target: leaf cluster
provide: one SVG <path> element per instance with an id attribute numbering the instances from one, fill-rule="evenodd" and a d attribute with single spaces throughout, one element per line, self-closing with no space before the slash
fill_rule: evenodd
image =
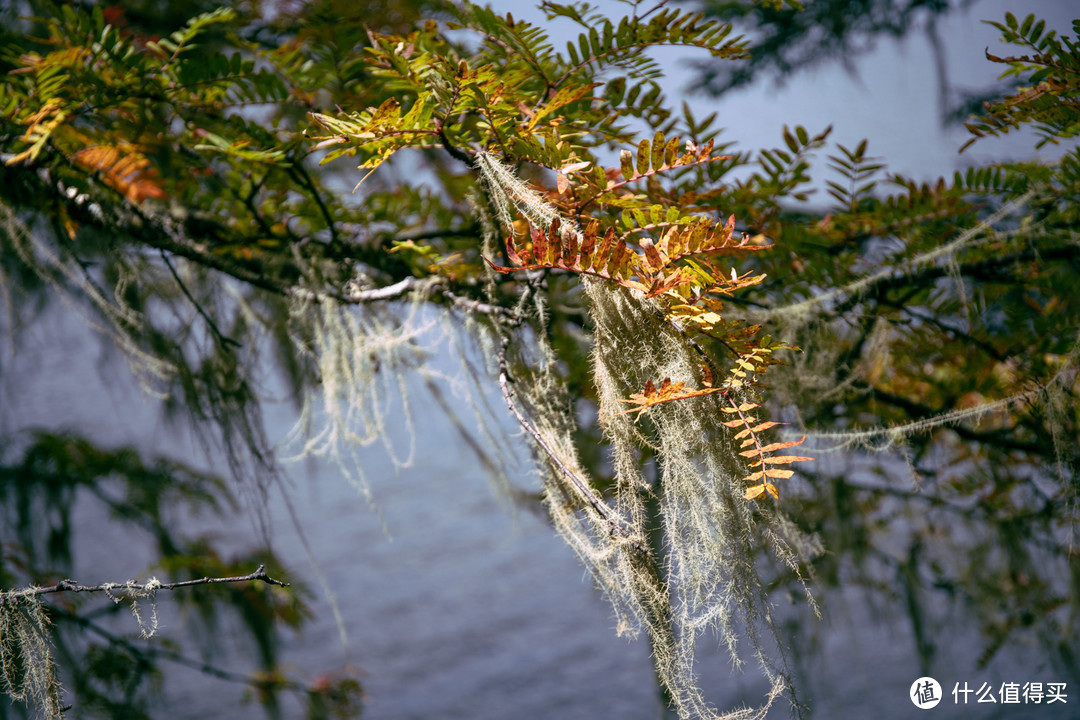
<path id="1" fill-rule="evenodd" d="M 1041 138 L 1036 148 L 1080 135 L 1080 40 L 1080 20 L 1073 21 L 1074 36 L 1060 35 L 1054 30 L 1046 31 L 1045 21 L 1030 13 L 1022 22 L 1011 13 L 1006 13 L 1004 23 L 988 22 L 1002 33 L 1002 40 L 1006 43 L 1019 46 L 1029 51 L 1022 55 L 997 56 L 986 51 L 987 60 L 1008 66 L 1001 77 L 1015 77 L 1024 83 L 1015 93 L 998 102 L 985 102 L 985 113 L 966 124 L 973 136 L 964 147 L 982 137 L 1002 135 L 1030 123 Z"/>
<path id="2" fill-rule="evenodd" d="M 779 492 L 769 478 L 786 479 L 794 475 L 792 470 L 770 467 L 800 461 L 812 461 L 811 457 L 783 455 L 779 456 L 769 455 L 774 451 L 794 447 L 804 442 L 806 436 L 796 441 L 764 443 L 758 434 L 784 423 L 760 420 L 747 413 L 760 407 L 758 403 L 736 401 L 734 391 L 755 383 L 756 375 L 766 369 L 771 348 L 761 346 L 738 357 L 723 383 L 716 385 L 713 372 L 707 364 L 702 365 L 701 388 L 687 387 L 686 381 L 676 381 L 666 378 L 658 386 L 648 379 L 642 391 L 619 401 L 633 406 L 616 414 L 636 413 L 639 420 L 649 408 L 666 403 L 704 397 L 716 394 L 723 400 L 719 410 L 725 414 L 739 417 L 722 423 L 726 428 L 742 428 L 733 438 L 741 441 L 741 448 L 754 447 L 741 450 L 738 454 L 749 461 L 749 468 L 761 467 L 740 480 L 756 484 L 747 489 L 744 495 L 745 499 L 754 499 L 767 494 L 778 500 Z"/>

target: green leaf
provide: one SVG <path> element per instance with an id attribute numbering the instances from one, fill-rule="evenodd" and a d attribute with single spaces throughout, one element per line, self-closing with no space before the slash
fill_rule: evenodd
<path id="1" fill-rule="evenodd" d="M 1025 19 L 1020 27 L 1019 32 L 1021 36 L 1027 37 L 1035 18 L 1034 14 L 1029 14 Z"/>
<path id="2" fill-rule="evenodd" d="M 785 143 L 792 153 L 797 154 L 799 151 L 799 144 L 786 125 L 783 127 L 783 138 Z M 785 159 L 784 162 L 790 162 L 790 159 Z"/>
<path id="3" fill-rule="evenodd" d="M 634 168 L 634 154 L 630 151 L 625 149 L 620 152 L 621 173 L 626 180 L 632 180 L 636 175 Z"/>
<path id="4" fill-rule="evenodd" d="M 661 131 L 657 131 L 652 142 L 651 161 L 653 170 L 659 170 L 663 167 L 665 162 L 666 140 L 664 133 Z"/>

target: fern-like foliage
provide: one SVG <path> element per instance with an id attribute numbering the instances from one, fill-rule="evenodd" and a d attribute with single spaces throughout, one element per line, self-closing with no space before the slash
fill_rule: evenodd
<path id="1" fill-rule="evenodd" d="M 742 40 L 731 36 L 731 25 L 703 21 L 701 17 L 668 8 L 612 23 L 576 6 L 545 3 L 548 12 L 584 23 L 597 22 L 559 54 L 547 34 L 535 26 L 466 2 L 459 7 L 452 28 L 477 32 L 483 39 L 482 51 L 465 60 L 441 38 L 434 23 L 403 38 L 372 33 L 367 61 L 372 73 L 398 92 L 392 104 L 334 117 L 314 112 L 310 119 L 328 134 L 311 134 L 321 148 L 342 145 L 331 150 L 325 160 L 359 153 L 362 167 L 371 170 L 401 149 L 426 147 L 438 142 L 461 148 L 482 148 L 555 168 L 564 166 L 573 153 L 623 137 L 619 120 L 622 115 L 644 117 L 662 105 L 660 87 L 655 81 L 660 67 L 641 50 L 653 46 L 686 45 L 703 49 L 722 58 L 742 53 Z M 612 103 L 595 103 L 592 93 L 608 79 L 606 73 L 619 73 L 605 93 Z M 395 114 L 395 103 L 410 109 Z"/>
<path id="2" fill-rule="evenodd" d="M 49 142 L 85 170 L 101 173 L 106 183 L 136 204 L 148 198 L 161 199 L 168 193 L 155 179 L 152 154 L 161 141 L 144 132 L 152 117 L 144 105 L 147 96 L 162 105 L 157 110 L 171 108 L 192 119 L 190 132 L 204 142 L 190 142 L 194 149 L 224 152 L 247 160 L 274 162 L 284 158 L 283 152 L 250 150 L 251 139 L 233 142 L 192 122 L 199 112 L 212 108 L 219 117 L 221 107 L 279 102 L 288 95 L 279 74 L 267 68 L 258 68 L 256 60 L 236 52 L 231 55 L 195 53 L 198 37 L 210 28 L 234 22 L 237 13 L 228 7 L 199 15 L 171 35 L 155 40 L 135 38 L 106 23 L 99 7 L 87 15 L 63 5 L 60 16 L 46 20 L 49 37 L 44 47 L 57 47 L 49 52 L 24 52 L 5 82 L 12 102 L 0 109 L 0 117 L 21 129 L 23 148 L 6 159 L 8 165 L 35 161 Z M 24 94 L 27 102 L 14 102 Z M 232 123 L 246 124 L 237 118 Z"/>
<path id="3" fill-rule="evenodd" d="M 354 141 L 350 147 L 336 149 L 325 156 L 321 162 L 326 163 L 346 154 L 364 156 L 359 166 L 369 170 L 367 177 L 396 152 L 406 147 L 423 147 L 437 145 L 438 134 L 431 124 L 434 104 L 417 100 L 405 113 L 397 100 L 389 98 L 376 108 L 371 108 L 345 118 L 338 118 L 318 113 L 309 113 L 311 120 L 332 134 L 328 136 L 314 136 L 319 142 L 312 148 L 317 150 Z"/>
<path id="4" fill-rule="evenodd" d="M 1001 32 L 1003 41 L 1027 49 L 1027 54 L 1001 57 L 987 52 L 989 61 L 1009 66 L 1002 77 L 1013 76 L 1023 79 L 1024 84 L 1012 95 L 997 103 L 986 103 L 986 113 L 966 123 L 974 137 L 965 144 L 965 148 L 980 137 L 1001 135 L 1017 129 L 1024 124 L 1033 123 L 1036 131 L 1041 137 L 1037 147 L 1080 135 L 1080 20 L 1073 20 L 1074 37 L 1059 35 L 1053 30 L 1046 32 L 1046 23 L 1031 13 L 1021 22 L 1011 13 L 1006 13 L 1004 23 L 996 22 L 989 23 Z"/>
<path id="5" fill-rule="evenodd" d="M 870 178 L 884 166 L 871 160 L 866 154 L 868 141 L 864 140 L 853 151 L 838 144 L 839 155 L 829 156 L 830 167 L 844 176 L 847 184 L 842 184 L 835 181 L 827 181 L 828 192 L 839 204 L 841 209 L 847 212 L 855 212 L 866 202 L 872 199 L 877 182 Z"/>
<path id="6" fill-rule="evenodd" d="M 684 46 L 707 50 L 713 57 L 736 58 L 745 54 L 745 44 L 741 38 L 731 36 L 731 25 L 705 21 L 703 14 L 688 14 L 673 8 L 663 8 L 656 12 L 621 19 L 617 24 L 600 14 L 591 12 L 588 5 L 575 5 L 546 2 L 542 5 L 552 18 L 558 16 L 569 18 L 586 29 L 573 41 L 568 41 L 564 58 L 569 66 L 567 72 L 572 73 L 592 65 L 604 66 L 613 65 L 625 71 L 632 78 L 658 79 L 663 74 L 657 62 L 639 52 L 645 48 L 665 45 Z"/>
<path id="7" fill-rule="evenodd" d="M 658 244 L 646 238 L 640 241 L 641 252 L 632 251 L 623 236 L 617 237 L 613 226 L 600 236 L 595 222 L 583 232 L 562 229 L 560 220 L 556 219 L 546 231 L 530 227 L 531 244 L 518 248 L 512 235 L 506 239 L 507 254 L 514 266 L 491 265 L 497 271 L 507 273 L 525 269 L 557 269 L 594 276 L 642 293 L 647 297 L 669 294 L 684 303 L 688 300 L 695 302 L 707 293 L 726 293 L 759 283 L 764 276 L 718 272 L 711 255 L 726 251 L 761 248 L 748 243 L 748 236 L 737 240 L 733 236 L 734 218 L 725 222 L 656 222 L 653 226 L 666 228 Z"/>
<path id="8" fill-rule="evenodd" d="M 145 156 L 140 148 L 127 144 L 119 145 L 92 145 L 76 151 L 70 156 L 73 162 L 89 171 L 101 173 L 105 183 L 118 191 L 132 203 L 138 204 L 147 198 L 164 198 L 165 193 L 161 186 L 156 169 L 152 167 L 150 159 Z"/>
<path id="9" fill-rule="evenodd" d="M 792 470 L 771 467 L 801 461 L 812 461 L 812 457 L 784 455 L 775 456 L 769 453 L 797 446 L 804 441 L 805 437 L 792 441 L 763 444 L 758 434 L 780 423 L 769 421 L 762 422 L 747 413 L 759 407 L 757 403 L 738 403 L 732 402 L 729 406 L 723 407 L 722 411 L 728 414 L 737 415 L 737 418 L 723 423 L 727 428 L 742 428 L 734 437 L 741 442 L 741 447 L 754 446 L 740 452 L 739 455 L 748 459 L 750 468 L 760 468 L 741 479 L 745 482 L 755 483 L 745 491 L 744 498 L 753 499 L 767 493 L 775 499 L 779 499 L 779 492 L 770 479 L 788 479 L 794 474 Z"/>
<path id="10" fill-rule="evenodd" d="M 616 414 L 636 413 L 638 419 L 651 408 L 666 403 L 704 397 L 719 394 L 723 401 L 719 411 L 737 418 L 720 423 L 729 428 L 741 428 L 733 437 L 741 442 L 739 455 L 747 460 L 749 468 L 762 468 L 746 475 L 740 481 L 755 483 L 745 491 L 744 499 L 753 499 L 768 495 L 778 500 L 780 493 L 771 480 L 791 478 L 793 471 L 772 466 L 814 460 L 810 456 L 770 455 L 775 451 L 794 447 L 804 442 L 805 437 L 795 441 L 764 443 L 759 434 L 784 423 L 760 420 L 749 413 L 760 407 L 758 403 L 737 401 L 732 392 L 754 382 L 757 373 L 764 371 L 769 364 L 764 359 L 771 354 L 771 348 L 755 348 L 738 358 L 722 384 L 715 384 L 712 369 L 706 364 L 702 365 L 701 388 L 690 388 L 684 380 L 675 382 L 666 377 L 658 386 L 648 379 L 642 391 L 619 401 L 633 406 Z"/>
<path id="11" fill-rule="evenodd" d="M 658 388 L 651 379 L 647 380 L 641 393 L 632 393 L 628 399 L 620 399 L 620 402 L 634 405 L 628 409 L 615 414 L 619 415 L 637 413 L 639 420 L 643 412 L 654 406 L 668 402 L 705 396 L 720 392 L 726 392 L 726 387 L 713 387 L 712 372 L 708 365 L 703 365 L 702 370 L 704 378 L 700 389 L 689 388 L 684 381 L 674 382 L 669 378 L 665 378 Z"/>

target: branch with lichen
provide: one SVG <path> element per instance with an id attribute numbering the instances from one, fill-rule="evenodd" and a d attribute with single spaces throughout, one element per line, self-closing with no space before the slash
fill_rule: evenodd
<path id="1" fill-rule="evenodd" d="M 609 527 L 612 535 L 620 537 L 640 552 L 647 554 L 648 550 L 643 543 L 628 530 L 618 516 L 592 489 L 589 485 L 564 463 L 514 402 L 513 393 L 509 386 L 510 379 L 507 368 L 505 341 L 499 352 L 499 386 L 509 409 L 519 423 L 528 433 L 536 444 L 565 478 L 573 485 L 582 499 L 590 505 Z"/>
<path id="2" fill-rule="evenodd" d="M 254 572 L 241 576 L 214 578 L 208 577 L 167 583 L 163 583 L 154 578 L 142 584 L 131 581 L 123 583 L 104 583 L 97 585 L 82 585 L 70 579 L 61 580 L 52 586 L 44 587 L 31 586 L 23 589 L 0 592 L 0 597 L 9 598 L 17 598 L 62 592 L 103 592 L 111 596 L 113 591 L 124 590 L 142 593 L 151 593 L 160 590 L 171 590 L 184 587 L 207 584 L 262 581 L 267 584 L 288 587 L 289 583 L 272 578 L 265 571 L 265 566 L 260 564 Z"/>
<path id="3" fill-rule="evenodd" d="M 117 604 L 124 598 L 116 592 L 122 592 L 131 604 L 131 609 L 144 637 L 153 635 L 157 627 L 156 607 L 152 610 L 151 617 L 145 622 L 140 612 L 139 600 L 149 599 L 153 608 L 153 600 L 158 590 L 172 590 L 196 585 L 260 581 L 267 584 L 286 587 L 290 584 L 268 576 L 262 564 L 254 572 L 241 576 L 204 578 L 165 583 L 153 578 L 144 583 L 135 582 L 82 585 L 67 578 L 47 587 L 32 586 L 10 591 L 0 591 L 0 683 L 11 698 L 37 707 L 45 717 L 51 720 L 62 718 L 64 710 L 60 697 L 61 689 L 57 676 L 50 635 L 51 623 L 40 599 L 45 594 L 65 592 L 103 592 Z"/>

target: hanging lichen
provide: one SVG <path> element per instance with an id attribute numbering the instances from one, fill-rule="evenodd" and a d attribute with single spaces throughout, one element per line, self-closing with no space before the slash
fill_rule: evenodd
<path id="1" fill-rule="evenodd" d="M 50 720 L 62 717 L 61 687 L 58 680 L 52 649 L 51 625 L 42 604 L 34 592 L 34 587 L 27 591 L 0 592 L 0 671 L 4 684 L 4 692 L 14 700 L 27 703 Z"/>

